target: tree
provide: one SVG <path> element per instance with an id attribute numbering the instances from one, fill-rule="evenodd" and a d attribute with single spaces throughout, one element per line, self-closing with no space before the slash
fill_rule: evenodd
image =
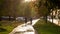
<path id="1" fill-rule="evenodd" d="M 0 0 L 0 20 L 1 22 L 2 11 L 4 3 L 5 0 Z"/>
<path id="2" fill-rule="evenodd" d="M 49 11 L 50 12 L 52 12 L 52 22 L 53 24 L 53 10 L 56 10 L 56 13 L 58 8 L 59 10 L 60 6 L 60 3 L 59 5 L 60 1 L 60 0 L 47 0 L 46 3 L 47 4 L 45 4 Z M 52 11 L 51 11 L 51 10 L 52 10 Z"/>
<path id="3" fill-rule="evenodd" d="M 49 11 L 48 10 L 48 9 L 45 4 L 46 4 L 46 0 L 38 0 L 36 4 L 36 5 L 38 8 L 38 14 L 41 16 L 39 17 L 43 16 L 46 20 L 47 23 L 47 16 Z"/>

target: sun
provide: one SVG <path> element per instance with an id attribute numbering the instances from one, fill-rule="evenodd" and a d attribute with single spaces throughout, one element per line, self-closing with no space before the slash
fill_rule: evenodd
<path id="1" fill-rule="evenodd" d="M 25 2 L 30 2 L 32 0 L 25 0 Z"/>

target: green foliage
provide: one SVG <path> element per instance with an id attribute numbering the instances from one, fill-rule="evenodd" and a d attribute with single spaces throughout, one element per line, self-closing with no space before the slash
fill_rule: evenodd
<path id="1" fill-rule="evenodd" d="M 8 34 L 12 31 L 14 27 L 12 26 L 2 26 L 3 29 L 1 30 L 0 34 Z M 0 28 L 1 28 L 1 27 L 0 26 Z"/>
<path id="2" fill-rule="evenodd" d="M 59 3 L 60 3 L 60 1 L 59 0 L 38 0 L 37 4 L 36 4 L 39 10 L 39 14 L 41 15 L 41 14 L 43 14 L 42 16 L 44 16 L 44 14 L 49 14 L 51 11 L 51 9 L 54 10 L 54 8 L 56 9 L 56 7 L 60 8 L 60 4 Z M 44 9 L 44 6 L 46 9 Z M 46 9 L 49 11 L 46 11 Z M 41 9 L 42 9 L 42 12 Z M 45 10 L 45 13 L 44 10 Z M 43 9 L 42 8 L 43 8 Z"/>
<path id="3" fill-rule="evenodd" d="M 44 16 L 48 13 L 48 9 L 44 6 L 40 8 L 39 13 L 43 16 Z"/>
<path id="4" fill-rule="evenodd" d="M 6 30 L 7 29 L 1 28 L 0 27 L 0 32 L 5 32 Z"/>
<path id="5" fill-rule="evenodd" d="M 0 0 L 0 5 L 3 4 L 4 0 Z"/>
<path id="6" fill-rule="evenodd" d="M 15 22 L 9 21 L 0 21 L 1 26 L 0 27 L 0 34 L 9 34 L 13 29 L 19 25 L 20 25 L 24 22 L 17 22 L 13 21 Z"/>
<path id="7" fill-rule="evenodd" d="M 46 21 L 42 19 L 41 20 L 37 22 L 34 26 L 35 29 L 37 30 L 38 34 L 60 34 L 60 26 L 58 26 L 48 21 L 48 23 L 44 22 Z"/>
<path id="8" fill-rule="evenodd" d="M 36 4 L 39 10 L 38 13 L 40 16 L 44 16 L 48 14 L 49 12 L 47 7 L 46 6 L 46 0 L 38 0 L 37 4 Z"/>
<path id="9" fill-rule="evenodd" d="M 5 0 L 0 0 L 0 18 L 2 14 L 2 10 L 4 5 Z"/>

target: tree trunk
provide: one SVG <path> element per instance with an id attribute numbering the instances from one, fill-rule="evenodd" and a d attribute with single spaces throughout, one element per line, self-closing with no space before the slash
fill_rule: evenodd
<path id="1" fill-rule="evenodd" d="M 0 17 L 0 22 L 2 19 L 0 15 Z"/>
<path id="2" fill-rule="evenodd" d="M 52 24 L 53 22 L 53 11 L 52 13 Z"/>
<path id="3" fill-rule="evenodd" d="M 11 20 L 9 15 L 9 22 Z"/>
<path id="4" fill-rule="evenodd" d="M 47 13 L 46 15 L 46 24 L 47 22 Z"/>

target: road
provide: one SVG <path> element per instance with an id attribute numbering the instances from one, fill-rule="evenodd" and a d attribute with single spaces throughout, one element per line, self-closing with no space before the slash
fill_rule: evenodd
<path id="1" fill-rule="evenodd" d="M 33 27 L 34 24 L 37 24 L 35 23 L 41 19 L 34 19 L 36 20 L 32 20 L 32 24 L 30 24 L 30 21 L 24 24 L 18 26 L 12 30 L 13 31 L 8 34 L 36 34 L 35 29 Z"/>

